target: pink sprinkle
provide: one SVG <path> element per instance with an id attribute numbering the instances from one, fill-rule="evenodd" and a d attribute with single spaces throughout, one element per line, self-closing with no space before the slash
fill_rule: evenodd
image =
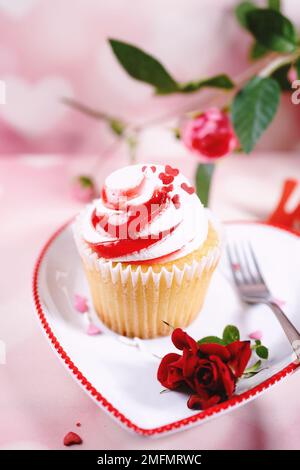
<path id="1" fill-rule="evenodd" d="M 249 334 L 249 338 L 256 340 L 261 340 L 263 335 L 263 334 L 261 330 L 257 330 Z"/>
<path id="2" fill-rule="evenodd" d="M 89 325 L 87 329 L 87 334 L 92 336 L 95 335 L 101 334 L 101 330 L 95 325 L 93 323 L 89 323 Z"/>
<path id="3" fill-rule="evenodd" d="M 156 166 L 152 165 L 151 168 L 152 172 L 155 173 L 156 171 Z"/>
<path id="4" fill-rule="evenodd" d="M 145 164 L 142 168 L 143 173 L 147 168 L 147 166 Z"/>
<path id="5" fill-rule="evenodd" d="M 75 293 L 74 300 L 74 307 L 77 311 L 81 313 L 85 313 L 89 310 L 86 297 L 76 294 Z"/>
<path id="6" fill-rule="evenodd" d="M 284 300 L 278 299 L 276 298 L 272 300 L 280 307 L 283 307 L 286 303 Z"/>
<path id="7" fill-rule="evenodd" d="M 232 267 L 234 271 L 239 271 L 240 269 L 240 264 L 236 263 L 232 264 Z"/>

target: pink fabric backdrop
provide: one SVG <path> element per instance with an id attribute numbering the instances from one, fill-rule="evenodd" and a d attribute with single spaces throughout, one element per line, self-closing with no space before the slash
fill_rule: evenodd
<path id="1" fill-rule="evenodd" d="M 178 80 L 186 80 L 225 71 L 235 76 L 247 67 L 246 54 L 251 40 L 237 25 L 232 15 L 233 0 L 0 0 L 0 78 L 7 84 L 7 103 L 0 106 L 0 209 L 2 219 L 0 245 L 2 271 L 1 292 L 0 339 L 4 340 L 7 347 L 7 364 L 0 367 L 0 448 L 62 448 L 63 435 L 81 421 L 80 433 L 84 440 L 83 448 L 113 449 L 150 448 L 157 449 L 238 448 L 242 449 L 299 448 L 299 375 L 294 376 L 248 406 L 201 427 L 155 441 L 133 436 L 121 429 L 88 398 L 57 361 L 40 332 L 33 315 L 30 294 L 33 263 L 42 244 L 57 227 L 78 210 L 79 205 L 69 197 L 69 182 L 72 176 L 84 172 L 94 173 L 99 184 L 111 169 L 127 162 L 124 148 L 117 149 L 109 155 L 105 152 L 113 140 L 105 126 L 65 108 L 58 100 L 63 96 L 72 96 L 86 103 L 129 120 L 137 122 L 174 110 L 185 101 L 196 104 L 199 94 L 188 97 L 153 97 L 151 88 L 129 78 L 117 63 L 106 42 L 107 37 L 120 38 L 137 44 L 159 57 Z M 300 177 L 297 155 L 289 156 L 286 151 L 270 161 L 275 154 L 228 158 L 219 164 L 212 205 L 221 218 L 264 218 L 274 206 L 284 177 Z M 197 162 L 162 127 L 146 131 L 137 154 L 140 161 L 164 161 L 177 164 L 188 176 L 192 176 Z M 257 148 L 289 150 L 299 148 L 299 108 L 284 98 L 277 118 Z M 299 0 L 284 0 L 284 11 L 300 23 Z M 226 184 L 234 174 L 235 183 L 229 192 Z M 65 154 L 82 154 L 75 158 L 66 158 Z"/>
<path id="2" fill-rule="evenodd" d="M 7 82 L 7 104 L 0 106 L 0 153 L 37 152 L 60 152 L 69 153 L 96 152 L 101 153 L 111 141 L 111 136 L 103 124 L 92 121 L 64 107 L 59 101 L 62 96 L 72 96 L 89 104 L 132 121 L 137 121 L 160 115 L 177 107 L 183 101 L 197 103 L 199 94 L 188 97 L 153 97 L 151 88 L 128 77 L 117 63 L 107 43 L 107 37 L 113 37 L 135 43 L 160 58 L 177 79 L 184 80 L 198 78 L 211 73 L 227 71 L 234 76 L 247 66 L 247 52 L 251 39 L 237 24 L 232 13 L 236 0 L 132 0 L 128 2 L 120 0 L 101 1 L 97 0 L 0 0 L 0 78 Z M 296 149 L 298 144 L 299 110 L 286 99 L 272 128 L 260 144 L 259 148 Z M 299 2 L 295 0 L 284 0 L 284 8 L 286 13 L 300 20 Z"/>

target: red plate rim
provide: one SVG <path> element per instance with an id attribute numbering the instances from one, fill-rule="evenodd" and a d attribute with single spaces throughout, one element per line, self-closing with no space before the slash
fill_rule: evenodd
<path id="1" fill-rule="evenodd" d="M 38 283 L 40 268 L 43 260 L 50 246 L 72 221 L 73 219 L 65 223 L 53 234 L 45 244 L 42 249 L 35 264 L 33 275 L 33 297 L 36 310 L 42 326 L 56 351 L 77 379 L 86 390 L 91 397 L 98 402 L 115 418 L 122 424 L 131 430 L 139 434 L 146 436 L 162 435 L 164 433 L 176 430 L 196 423 L 211 417 L 222 411 L 225 411 L 235 407 L 245 401 L 264 391 L 269 387 L 291 374 L 298 368 L 300 364 L 292 362 L 283 369 L 253 388 L 224 402 L 186 418 L 158 427 L 150 429 L 141 428 L 130 420 L 110 403 L 85 377 L 78 369 L 67 354 L 55 336 L 48 323 L 40 301 L 38 290 Z M 247 221 L 231 221 L 226 223 L 238 224 L 251 223 L 263 225 L 271 225 L 265 222 Z M 291 233 L 298 236 L 300 235 L 296 232 L 282 227 L 274 226 L 274 227 Z"/>

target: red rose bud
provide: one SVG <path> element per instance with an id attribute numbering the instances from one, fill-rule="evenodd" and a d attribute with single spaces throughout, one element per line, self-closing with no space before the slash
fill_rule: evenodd
<path id="1" fill-rule="evenodd" d="M 238 142 L 236 137 L 228 115 L 224 112 L 216 108 L 212 108 L 193 119 L 186 122 L 181 133 L 183 141 L 187 148 L 195 152 L 206 162 L 226 156 L 238 147 Z"/>
<path id="2" fill-rule="evenodd" d="M 72 188 L 72 198 L 80 202 L 87 203 L 93 200 L 96 196 L 95 184 L 91 178 L 87 176 L 78 176 L 73 183 Z"/>

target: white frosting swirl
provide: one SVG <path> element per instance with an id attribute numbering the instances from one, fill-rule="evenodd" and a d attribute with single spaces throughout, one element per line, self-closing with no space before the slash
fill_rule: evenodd
<path id="1" fill-rule="evenodd" d="M 167 190 L 168 197 L 167 202 L 161 205 L 158 210 L 154 206 L 154 217 L 143 225 L 140 231 L 131 234 L 132 238 L 156 238 L 151 245 L 136 251 L 114 256 L 114 249 L 109 257 L 110 261 L 133 262 L 140 262 L 162 258 L 166 260 L 176 259 L 186 255 L 201 246 L 207 238 L 208 228 L 208 218 L 205 210 L 196 194 L 192 193 L 190 183 L 180 172 L 177 176 L 172 176 L 174 169 L 160 165 L 136 165 L 123 168 L 113 173 L 106 179 L 102 198 L 95 200 L 86 210 L 84 215 L 82 236 L 91 247 L 104 246 L 108 244 L 121 242 L 120 233 L 108 233 L 99 223 L 95 225 L 93 221 L 93 214 L 104 216 L 108 218 L 110 226 L 119 225 L 125 226 L 132 213 L 132 208 L 141 207 L 152 199 L 154 191 Z M 163 233 L 161 240 L 156 237 Z M 167 182 L 172 179 L 171 183 Z"/>

